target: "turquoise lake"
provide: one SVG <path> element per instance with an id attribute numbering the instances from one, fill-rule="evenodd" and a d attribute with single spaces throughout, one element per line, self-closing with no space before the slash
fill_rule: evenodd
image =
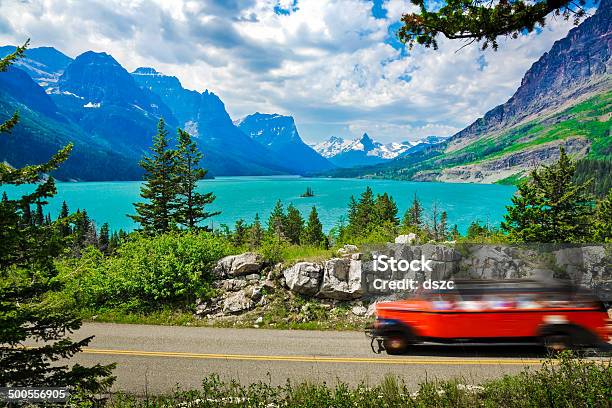
<path id="1" fill-rule="evenodd" d="M 209 210 L 223 212 L 210 220 L 209 225 L 216 228 L 225 223 L 231 227 L 236 220 L 241 218 L 250 223 L 258 212 L 264 224 L 277 199 L 281 199 L 285 206 L 292 202 L 306 218 L 311 207 L 316 206 L 322 223 L 327 231 L 336 225 L 346 214 L 350 195 L 359 196 L 368 185 L 377 193 L 388 192 L 398 203 L 400 217 L 409 206 L 415 192 L 423 204 L 427 214 L 435 201 L 441 210 L 447 211 L 450 225 L 456 224 L 463 233 L 474 219 L 498 225 L 515 190 L 514 186 L 415 182 L 388 180 L 341 179 L 288 177 L 220 177 L 215 179 L 201 181 L 199 187 L 202 192 L 213 191 L 217 198 Z M 139 201 L 140 182 L 81 182 L 77 183 L 57 183 L 58 193 L 45 208 L 55 219 L 59 212 L 62 201 L 66 201 L 71 211 L 84 208 L 99 227 L 104 221 L 109 223 L 112 230 L 133 230 L 137 225 L 126 215 L 134 213 L 132 203 Z M 31 190 L 33 186 L 3 186 L 0 190 L 5 190 L 10 198 L 16 198 L 19 194 Z M 310 186 L 316 196 L 308 198 L 299 197 Z"/>

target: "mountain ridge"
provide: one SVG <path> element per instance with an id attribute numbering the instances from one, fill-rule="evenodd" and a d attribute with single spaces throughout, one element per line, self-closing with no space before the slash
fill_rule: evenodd
<path id="1" fill-rule="evenodd" d="M 288 163 L 290 169 L 300 174 L 311 174 L 329 170 L 336 167 L 334 165 L 308 145 L 304 143 L 299 134 L 293 117 L 276 114 L 266 114 L 257 112 L 240 119 L 235 122 L 239 129 L 252 139 L 263 145 L 281 157 L 292 158 Z"/>
<path id="2" fill-rule="evenodd" d="M 436 144 L 446 140 L 446 137 L 434 136 L 428 136 L 413 142 L 408 141 L 398 142 L 392 142 L 384 144 L 374 140 L 365 132 L 361 137 L 349 141 L 337 136 L 332 136 L 327 140 L 317 144 L 314 147 L 322 156 L 327 158 L 339 167 L 346 168 L 354 167 L 362 165 L 381 163 L 415 152 L 422 150 L 425 146 Z"/>
<path id="3" fill-rule="evenodd" d="M 341 177 L 376 177 L 428 181 L 486 183 L 513 183 L 527 176 L 531 170 L 543 164 L 550 164 L 558 159 L 561 145 L 576 159 L 586 158 L 597 159 L 612 157 L 612 138 L 609 133 L 612 126 L 612 83 L 610 55 L 612 44 L 612 0 L 602 0 L 597 11 L 559 40 L 530 67 L 523 77 L 520 86 L 508 101 L 495 107 L 444 142 L 407 156 L 401 156 L 388 163 L 346 171 L 338 171 L 330 175 Z"/>

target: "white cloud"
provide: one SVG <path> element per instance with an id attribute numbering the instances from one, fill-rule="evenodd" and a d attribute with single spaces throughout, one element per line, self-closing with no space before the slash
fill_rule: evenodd
<path id="1" fill-rule="evenodd" d="M 512 95 L 526 70 L 558 39 L 563 37 L 571 27 L 571 21 L 551 20 L 539 35 L 534 33 L 515 40 L 501 41 L 499 51 L 481 52 L 476 44 L 457 51 L 463 43 L 441 39 L 439 51 L 417 48 L 407 53 L 385 42 L 389 35 L 389 26 L 416 8 L 407 0 L 386 0 L 382 6 L 387 10 L 386 19 L 372 16 L 372 3 L 364 0 L 301 0 L 294 6 L 293 0 L 208 0 L 204 1 L 104 0 L 77 2 L 66 0 L 33 0 L 26 2 L 11 0 L 0 2 L 0 13 L 6 21 L 0 23 L 0 42 L 15 44 L 32 37 L 33 46 L 52 45 L 73 57 L 89 49 L 109 52 L 130 71 L 140 66 L 154 66 L 161 72 L 178 76 L 184 86 L 199 90 L 209 89 L 219 94 L 234 118 L 256 111 L 276 112 L 294 115 L 298 124 L 306 124 L 303 136 L 312 142 L 329 136 L 324 129 L 342 124 L 352 132 L 367 131 L 385 141 L 405 139 L 409 135 L 447 134 L 463 127 Z M 290 11 L 287 15 L 274 13 L 275 5 Z"/>

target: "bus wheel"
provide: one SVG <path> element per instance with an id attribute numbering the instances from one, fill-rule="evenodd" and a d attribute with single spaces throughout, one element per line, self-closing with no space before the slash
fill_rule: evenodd
<path id="1" fill-rule="evenodd" d="M 408 346 L 408 342 L 404 335 L 398 334 L 392 334 L 385 338 L 383 342 L 383 345 L 388 355 L 395 355 L 402 354 L 407 351 Z"/>
<path id="2" fill-rule="evenodd" d="M 547 350 L 553 353 L 558 353 L 571 348 L 572 344 L 570 336 L 561 333 L 559 334 L 552 334 L 548 335 L 543 339 L 543 343 Z"/>

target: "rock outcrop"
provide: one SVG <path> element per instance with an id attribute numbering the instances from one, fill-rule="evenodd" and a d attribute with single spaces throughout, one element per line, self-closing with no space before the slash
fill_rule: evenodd
<path id="1" fill-rule="evenodd" d="M 399 235 L 399 236 L 395 238 L 395 243 L 398 244 L 414 244 L 417 242 L 417 238 L 416 234 L 412 233 L 408 233 L 410 234 L 403 235 Z"/>
<path id="2" fill-rule="evenodd" d="M 243 253 L 243 254 L 227 256 L 219 260 L 214 270 L 215 275 L 219 277 L 225 277 L 230 276 L 230 277 L 247 275 L 251 274 L 258 273 L 263 269 L 264 263 L 261 255 L 252 252 Z"/>
<path id="3" fill-rule="evenodd" d="M 231 294 L 223 300 L 223 309 L 222 309 L 224 313 L 237 313 L 245 311 L 250 309 L 254 306 L 254 301 L 248 297 L 245 291 L 242 290 Z"/>
<path id="4" fill-rule="evenodd" d="M 612 302 L 612 245 L 594 245 L 580 246 L 545 244 L 536 245 L 436 244 L 410 245 L 394 243 L 389 243 L 361 252 L 353 252 L 354 248 L 348 248 L 344 255 L 321 262 L 299 262 L 283 269 L 281 265 L 263 270 L 260 258 L 256 255 L 249 253 L 224 258 L 218 262 L 219 278 L 213 284 L 220 293 L 216 298 L 196 304 L 196 315 L 203 318 L 231 318 L 249 311 L 262 310 L 272 301 L 286 303 L 290 313 L 297 313 L 304 322 L 318 319 L 328 310 L 360 318 L 366 318 L 372 314 L 375 302 L 402 299 L 410 289 L 376 285 L 376 281 L 399 281 L 412 280 L 417 282 L 474 279 L 478 280 L 537 279 L 544 282 L 555 278 L 566 279 L 593 288 L 605 302 Z M 427 267 L 405 269 L 375 268 L 375 262 L 382 262 L 383 256 L 405 261 L 405 265 L 415 260 L 418 266 L 427 263 Z M 296 294 L 311 298 L 306 306 L 292 303 Z"/>
<path id="5" fill-rule="evenodd" d="M 309 262 L 300 262 L 283 271 L 283 274 L 287 287 L 294 292 L 306 295 L 314 295 L 318 292 L 323 273 L 323 269 L 320 264 Z"/>
<path id="6" fill-rule="evenodd" d="M 318 297 L 340 300 L 347 300 L 360 298 L 363 294 L 362 285 L 362 272 L 361 267 L 362 261 L 344 258 L 336 258 L 325 261 L 323 278 L 321 286 L 318 293 Z"/>

